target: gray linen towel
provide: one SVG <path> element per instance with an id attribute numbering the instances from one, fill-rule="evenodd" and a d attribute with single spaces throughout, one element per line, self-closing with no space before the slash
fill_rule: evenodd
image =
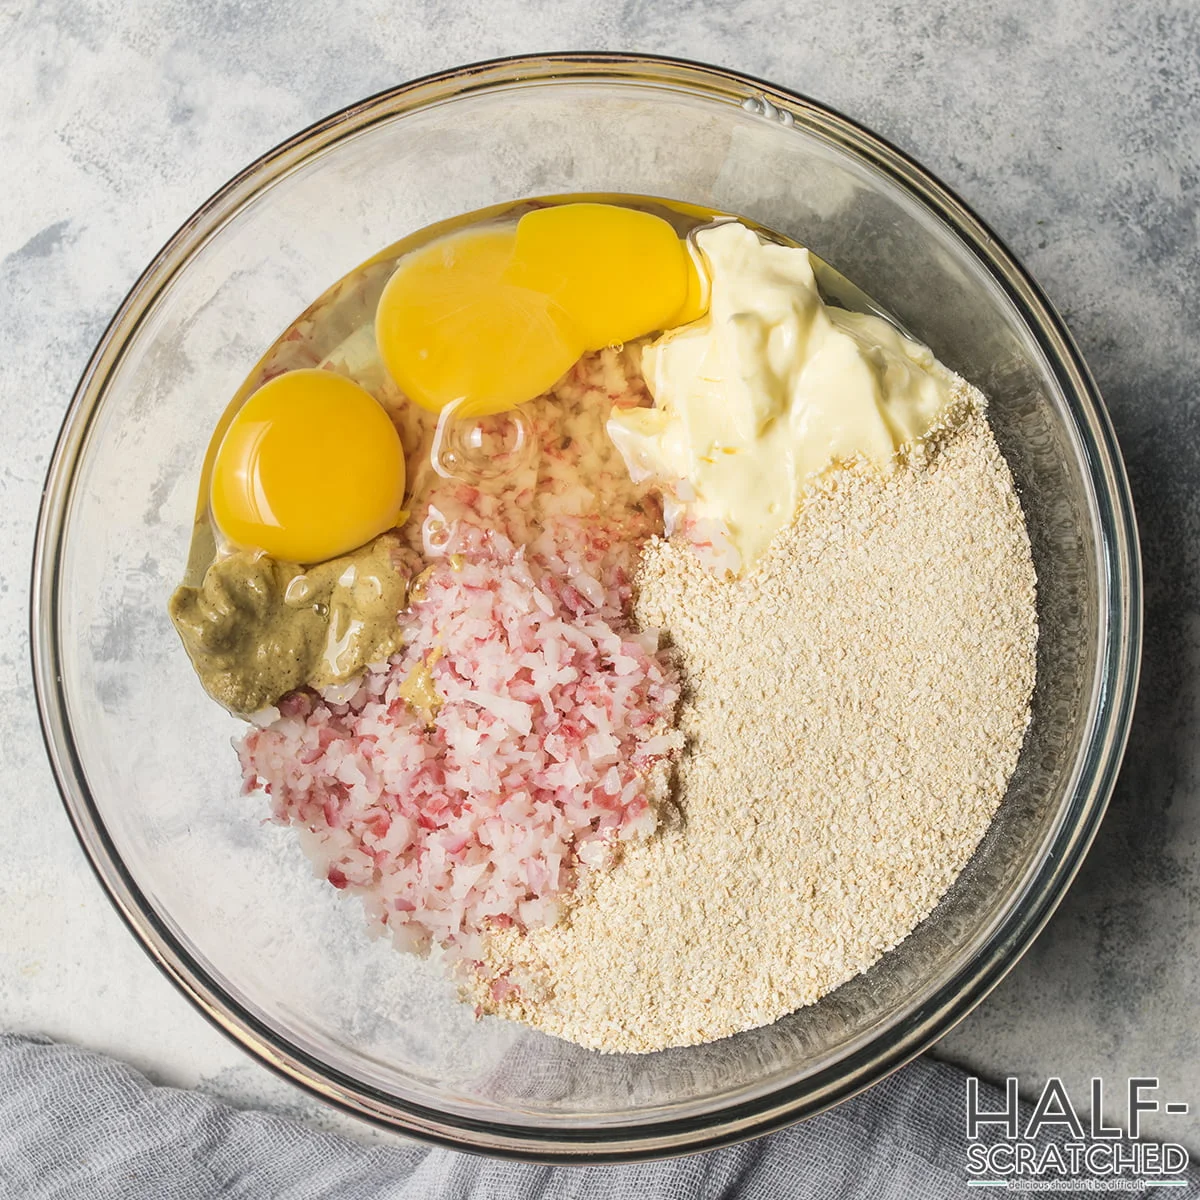
<path id="1" fill-rule="evenodd" d="M 572 1168 L 517 1164 L 413 1144 L 371 1149 L 266 1113 L 239 1111 L 192 1092 L 154 1086 L 134 1068 L 90 1052 L 42 1039 L 0 1035 L 0 1197 L 4 1200 L 511 1200 L 719 1200 L 800 1200 L 850 1197 L 874 1200 L 929 1200 L 996 1193 L 966 1186 L 965 1076 L 955 1068 L 927 1059 L 919 1059 L 868 1092 L 812 1120 L 746 1144 L 666 1162 Z M 1188 1170 L 1185 1185 L 1152 1194 L 1200 1197 L 1200 1174 Z M 1003 1107 L 1001 1093 L 983 1085 L 979 1102 L 989 1112 Z M 1117 1195 L 1106 1189 L 1088 1195 Z"/>

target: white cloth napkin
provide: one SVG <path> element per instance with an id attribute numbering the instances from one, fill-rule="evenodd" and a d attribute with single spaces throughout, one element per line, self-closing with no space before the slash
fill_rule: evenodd
<path id="1" fill-rule="evenodd" d="M 862 1197 L 866 1200 L 935 1200 L 997 1193 L 968 1185 L 965 1115 L 966 1076 L 955 1067 L 921 1058 L 869 1091 L 819 1116 L 758 1140 L 688 1157 L 642 1164 L 562 1168 L 516 1163 L 411 1143 L 372 1149 L 270 1114 L 236 1110 L 197 1093 L 155 1086 L 132 1067 L 94 1053 L 44 1039 L 4 1035 L 0 1037 L 0 1198 L 7 1200 L 498 1200 L 807 1200 Z M 1188 1170 L 1184 1186 L 1150 1191 L 1087 1191 L 1088 1195 L 1200 1197 L 1200 1172 Z M 1004 1107 L 998 1090 L 981 1084 L 979 1100 L 986 1112 Z"/>

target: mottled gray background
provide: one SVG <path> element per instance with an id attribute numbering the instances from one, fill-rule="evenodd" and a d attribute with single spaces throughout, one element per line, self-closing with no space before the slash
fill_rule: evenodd
<path id="1" fill-rule="evenodd" d="M 274 1078 L 209 1027 L 164 981 L 118 922 L 76 848 L 42 755 L 26 659 L 27 570 L 40 485 L 57 427 L 86 357 L 125 291 L 166 237 L 227 177 L 286 135 L 353 100 L 420 74 L 495 55 L 566 49 L 642 50 L 691 57 L 757 74 L 831 104 L 894 140 L 962 194 L 1022 257 L 1069 321 L 1108 399 L 1131 474 L 1141 523 L 1147 582 L 1147 636 L 1141 700 L 1123 778 L 1095 848 L 1061 910 L 1014 973 L 938 1050 L 993 1077 L 1020 1074 L 1026 1092 L 1059 1073 L 1082 1095 L 1089 1076 L 1161 1075 L 1172 1099 L 1200 1104 L 1200 811 L 1200 724 L 1196 685 L 1200 656 L 1200 462 L 1196 381 L 1200 373 L 1200 5 L 1102 0 L 923 0 L 913 3 L 560 0 L 541 7 L 510 0 L 357 0 L 326 4 L 111 0 L 0 1 L 0 748 L 4 821 L 0 844 L 0 1028 L 41 1031 L 123 1056 L 159 1079 L 367 1134 Z M 1197 1114 L 1151 1121 L 1154 1132 L 1200 1150 Z"/>

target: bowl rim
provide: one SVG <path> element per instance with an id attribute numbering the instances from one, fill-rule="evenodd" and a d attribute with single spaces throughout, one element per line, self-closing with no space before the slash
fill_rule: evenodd
<path id="1" fill-rule="evenodd" d="M 1042 291 L 998 237 L 952 190 L 890 142 L 823 103 L 749 75 L 681 58 L 614 52 L 564 52 L 494 58 L 424 76 L 376 93 L 308 126 L 263 154 L 209 197 L 166 242 L 125 296 L 87 363 L 68 408 L 49 463 L 39 511 L 30 590 L 30 643 L 35 695 L 46 752 L 69 819 L 93 870 L 118 913 L 157 966 L 209 1021 L 276 1073 L 345 1111 L 389 1129 L 454 1148 L 534 1161 L 609 1162 L 649 1159 L 704 1150 L 753 1137 L 816 1114 L 870 1087 L 931 1046 L 987 996 L 1027 949 L 1057 906 L 1087 853 L 1111 795 L 1132 719 L 1141 652 L 1142 596 L 1140 559 L 1132 499 L 1116 439 L 1097 387 L 1069 331 Z M 806 125 L 881 172 L 952 228 L 1017 310 L 1063 389 L 1096 511 L 1101 622 L 1094 692 L 1086 733 L 1073 765 L 1077 786 L 1061 814 L 1053 852 L 1027 882 L 1022 904 L 1013 903 L 976 951 L 927 1003 L 813 1075 L 697 1117 L 554 1130 L 482 1120 L 415 1104 L 339 1073 L 287 1041 L 213 982 L 154 911 L 117 854 L 89 789 L 66 712 L 57 641 L 60 562 L 68 505 L 84 445 L 110 375 L 142 320 L 179 270 L 251 194 L 331 144 L 384 120 L 437 103 L 538 81 L 647 84 L 679 88 L 762 112 L 774 108 L 788 124 L 800 115 Z"/>

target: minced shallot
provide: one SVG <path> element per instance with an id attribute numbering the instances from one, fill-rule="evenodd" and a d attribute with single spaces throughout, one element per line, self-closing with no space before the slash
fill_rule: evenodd
<path id="1" fill-rule="evenodd" d="M 655 631 L 637 630 L 630 617 L 631 580 L 639 543 L 653 527 L 653 519 L 608 455 L 564 471 L 563 448 L 593 447 L 623 375 L 614 386 L 614 353 L 605 352 L 590 373 L 575 371 L 551 403 L 534 402 L 530 416 L 542 463 L 534 476 L 489 490 L 430 473 L 408 521 L 409 536 L 428 565 L 411 588 L 403 652 L 367 671 L 354 694 L 297 692 L 280 701 L 278 718 L 250 731 L 238 745 L 247 790 L 266 789 L 275 819 L 300 827 L 317 868 L 336 887 L 360 894 L 369 914 L 405 949 L 422 951 L 435 942 L 457 960 L 479 960 L 488 930 L 541 928 L 556 923 L 584 871 L 611 863 L 620 844 L 654 832 L 656 768 L 679 749 L 682 736 L 672 729 L 679 688 Z"/>

